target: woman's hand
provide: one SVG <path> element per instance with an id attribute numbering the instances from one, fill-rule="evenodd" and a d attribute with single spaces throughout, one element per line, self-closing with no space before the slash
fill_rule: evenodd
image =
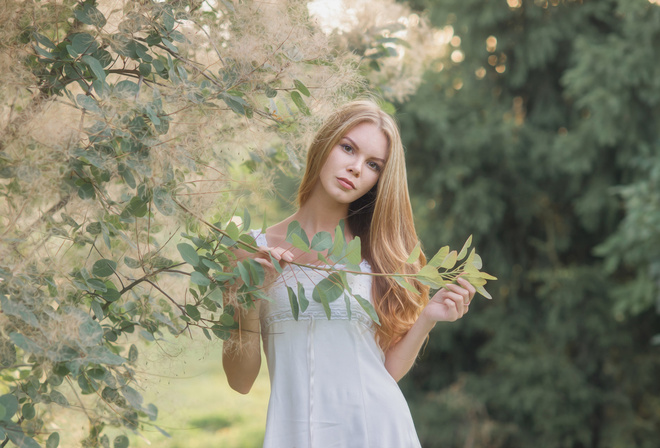
<path id="1" fill-rule="evenodd" d="M 458 320 L 468 312 L 469 305 L 477 290 L 465 279 L 458 277 L 457 281 L 458 285 L 454 284 L 447 284 L 446 287 L 440 290 L 432 297 L 422 313 L 429 321 L 434 322 L 443 321 L 452 322 Z"/>
<path id="2" fill-rule="evenodd" d="M 259 263 L 265 268 L 274 272 L 275 268 L 270 257 L 280 263 L 280 267 L 284 267 L 285 264 L 293 261 L 293 254 L 289 251 L 285 249 L 277 247 L 272 248 L 264 246 L 259 246 L 259 251 L 254 254 L 253 259 Z"/>

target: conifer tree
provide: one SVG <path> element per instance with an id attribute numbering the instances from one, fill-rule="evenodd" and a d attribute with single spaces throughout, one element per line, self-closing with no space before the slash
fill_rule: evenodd
<path id="1" fill-rule="evenodd" d="M 660 301 L 660 156 L 660 6 L 647 0 L 549 1 L 418 0 L 414 6 L 426 10 L 448 44 L 447 55 L 434 63 L 418 93 L 399 113 L 408 154 L 409 171 L 423 240 L 428 249 L 461 241 L 470 233 L 489 264 L 489 270 L 500 279 L 493 301 L 475 304 L 460 325 L 437 329 L 426 350 L 425 357 L 406 384 L 410 394 L 416 396 L 415 417 L 424 447 L 531 447 L 555 448 L 656 447 L 660 429 L 659 347 L 652 342 L 660 330 L 657 308 Z"/>

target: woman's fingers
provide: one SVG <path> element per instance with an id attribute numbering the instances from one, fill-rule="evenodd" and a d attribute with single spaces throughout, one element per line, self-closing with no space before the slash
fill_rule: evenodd
<path id="1" fill-rule="evenodd" d="M 476 288 L 467 280 L 466 279 L 459 276 L 457 279 L 457 282 L 462 285 L 464 289 L 466 289 L 469 293 L 469 295 L 468 304 L 472 299 L 476 293 Z"/>
<path id="2" fill-rule="evenodd" d="M 450 284 L 448 284 L 447 286 L 446 284 L 447 290 L 451 291 L 456 294 L 458 294 L 466 305 L 470 303 L 471 299 L 473 296 L 468 289 L 465 288 L 458 285 Z"/>
<path id="3" fill-rule="evenodd" d="M 262 246 L 260 245 L 258 255 L 254 259 L 264 266 L 274 270 L 272 260 L 275 260 L 279 262 L 281 267 L 283 267 L 284 263 L 291 262 L 293 261 L 293 256 L 290 251 L 286 250 L 282 248 L 273 248 Z"/>
<path id="4" fill-rule="evenodd" d="M 450 310 L 455 310 L 457 314 L 456 318 L 460 318 L 465 312 L 465 301 L 463 295 L 456 292 L 445 291 L 442 297 L 445 304 Z"/>
<path id="5" fill-rule="evenodd" d="M 293 260 L 293 255 L 289 250 L 281 248 L 272 248 L 271 247 L 270 252 L 273 256 L 273 257 L 279 261 L 292 262 Z"/>

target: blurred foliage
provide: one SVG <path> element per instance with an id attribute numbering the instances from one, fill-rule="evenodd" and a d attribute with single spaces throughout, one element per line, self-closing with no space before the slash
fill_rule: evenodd
<path id="1" fill-rule="evenodd" d="M 263 294 L 264 269 L 252 259 L 237 263 L 232 249 L 238 246 L 255 252 L 249 212 L 236 213 L 239 195 L 247 205 L 257 205 L 272 172 L 293 173 L 300 171 L 305 139 L 330 109 L 367 90 L 386 90 L 380 85 L 401 75 L 387 70 L 403 41 L 388 37 L 393 26 L 372 29 L 368 35 L 377 43 L 354 52 L 333 43 L 308 14 L 307 1 L 258 2 L 181 0 L 122 2 L 96 0 L 51 2 L 4 1 L 0 9 L 0 129 L 0 376 L 0 446 L 56 448 L 61 435 L 52 424 L 53 414 L 68 410 L 83 412 L 90 423 L 81 447 L 126 448 L 130 442 L 125 433 L 110 437 L 109 427 L 141 435 L 141 430 L 168 432 L 156 425 L 158 408 L 145 400 L 136 373 L 141 343 L 163 344 L 166 333 L 227 339 L 235 324 L 235 306 L 249 306 Z M 479 260 L 472 254 L 454 269 L 456 258 L 440 267 L 452 273 L 469 264 L 471 276 L 483 283 L 492 278 L 480 272 Z M 375 81 L 366 79 L 360 64 L 370 49 L 390 48 L 370 58 L 386 73 Z M 361 259 L 358 240 L 327 254 L 333 261 Z M 324 305 L 338 298 L 337 284 L 320 283 L 314 293 Z M 316 251 L 332 242 L 329 235 L 311 242 Z M 305 297 L 292 293 L 292 306 L 305 303 Z M 356 299 L 374 317 L 372 305 Z M 422 275 L 436 283 L 439 272 Z"/>
<path id="2" fill-rule="evenodd" d="M 469 316 L 457 325 L 437 328 L 426 349 L 424 359 L 402 386 L 414 399 L 413 410 L 424 447 L 655 447 L 660 436 L 660 348 L 656 345 L 660 328 L 660 125 L 660 7 L 645 0 L 552 1 L 415 0 L 413 6 L 427 11 L 433 24 L 448 36 L 449 55 L 434 62 L 417 94 L 398 111 L 408 155 L 409 174 L 421 236 L 430 250 L 446 243 L 456 244 L 472 233 L 498 282 L 493 302 L 475 303 Z"/>

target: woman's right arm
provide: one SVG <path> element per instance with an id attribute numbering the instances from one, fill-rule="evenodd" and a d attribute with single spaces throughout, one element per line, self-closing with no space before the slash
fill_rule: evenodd
<path id="1" fill-rule="evenodd" d="M 237 313 L 237 321 L 240 328 L 231 332 L 230 340 L 224 342 L 222 363 L 230 387 L 239 393 L 247 394 L 250 390 L 259 373 L 261 362 L 260 329 L 259 313 L 260 303 L 255 303 L 255 307 L 248 310 L 240 309 Z"/>
<path id="2" fill-rule="evenodd" d="M 235 319 L 238 323 L 239 329 L 231 332 L 230 339 L 223 344 L 223 354 L 222 363 L 230 387 L 241 394 L 248 394 L 258 375 L 261 364 L 260 323 L 260 301 L 256 301 L 250 309 L 238 307 Z M 275 272 L 269 256 L 264 254 L 270 253 L 274 259 L 282 264 L 293 260 L 291 253 L 279 248 L 262 247 L 263 251 L 255 254 L 249 254 L 244 251 L 236 251 L 238 260 L 251 256 L 268 270 Z"/>

